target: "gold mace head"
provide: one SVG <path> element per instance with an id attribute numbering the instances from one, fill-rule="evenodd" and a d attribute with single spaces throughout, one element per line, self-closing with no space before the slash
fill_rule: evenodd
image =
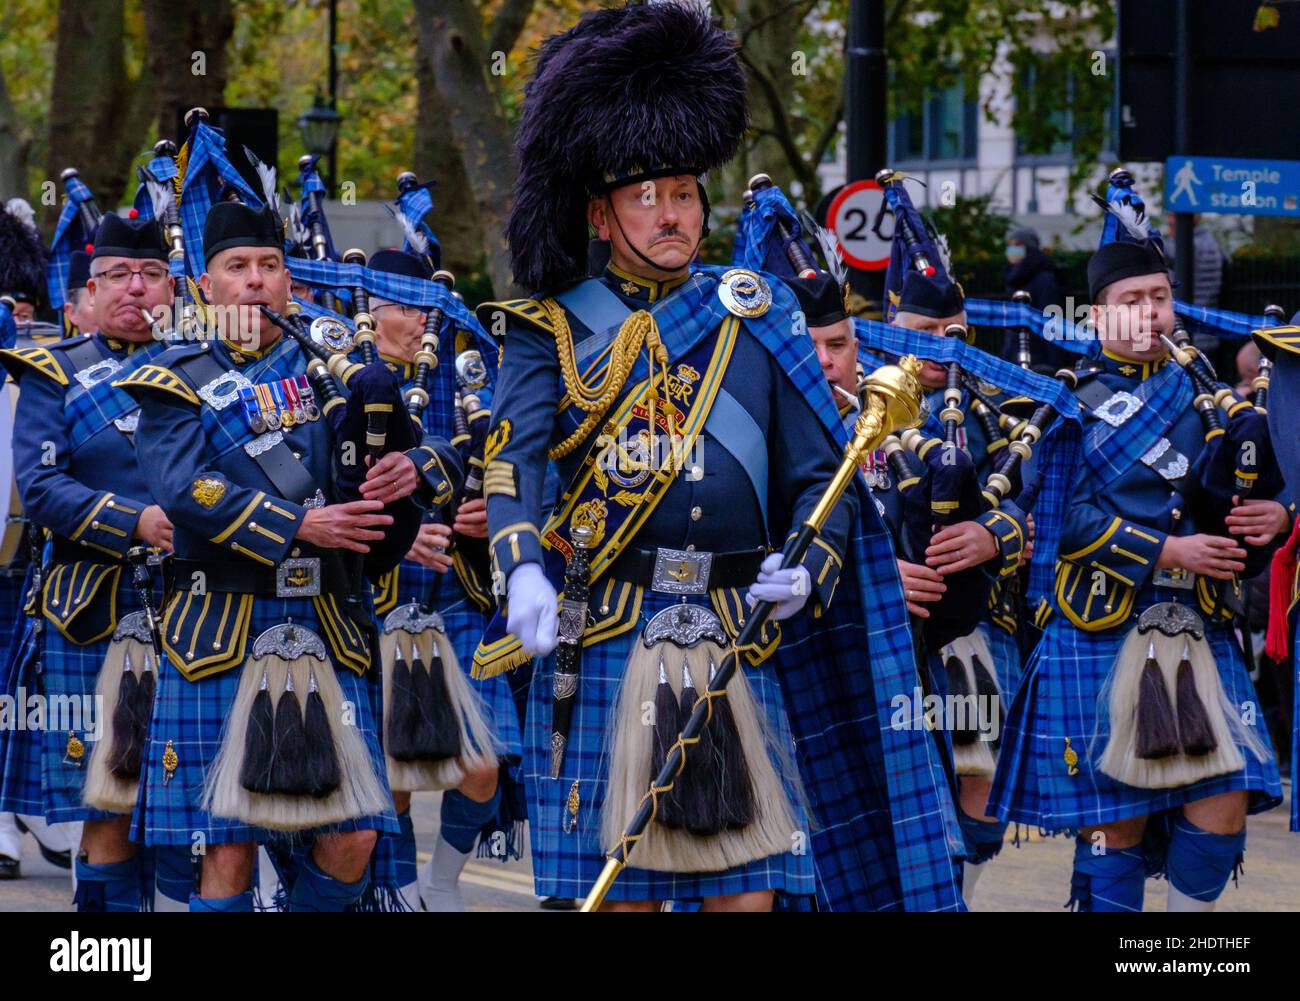
<path id="1" fill-rule="evenodd" d="M 886 406 L 886 426 L 895 430 L 917 426 L 920 421 L 920 404 L 923 393 L 918 378 L 922 364 L 914 355 L 908 355 L 899 359 L 898 364 L 881 367 L 866 378 L 866 386 L 869 393 L 884 398 Z"/>

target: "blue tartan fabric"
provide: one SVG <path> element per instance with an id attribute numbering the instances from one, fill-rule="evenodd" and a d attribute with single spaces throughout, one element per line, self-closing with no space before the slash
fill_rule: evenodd
<path id="1" fill-rule="evenodd" d="M 315 287 L 330 289 L 362 286 L 372 295 L 394 302 L 423 308 L 438 307 L 456 328 L 472 332 L 484 348 L 491 346 L 493 361 L 496 353 L 495 343 L 463 302 L 455 297 L 452 292 L 438 282 L 374 270 L 362 265 L 294 258 L 288 266 L 294 279 Z"/>
<path id="2" fill-rule="evenodd" d="M 226 156 L 224 133 L 202 121 L 196 121 L 181 155 L 186 161 L 180 205 L 186 255 L 187 273 L 196 280 L 206 269 L 203 247 L 203 228 L 208 212 L 224 184 L 233 187 L 248 205 L 260 209 L 263 199 L 250 188 Z"/>
<path id="3" fill-rule="evenodd" d="M 1089 327 L 1071 322 L 1062 315 L 1048 314 L 1029 305 L 1010 301 L 965 299 L 965 309 L 968 320 L 972 325 L 994 327 L 1025 327 L 1041 338 L 1068 351 L 1090 358 L 1100 356 L 1100 344 Z"/>
<path id="4" fill-rule="evenodd" d="M 1280 778 L 1274 756 L 1262 763 L 1243 748 L 1246 764 L 1244 770 L 1171 789 L 1140 789 L 1118 783 L 1093 768 L 1105 749 L 1109 728 L 1105 704 L 1098 705 L 1102 687 L 1129 630 L 1122 628 L 1087 634 L 1057 614 L 1048 623 L 1042 639 L 1031 658 L 1004 727 L 1004 736 L 990 799 L 990 811 L 1000 819 L 1041 826 L 1045 831 L 1058 832 L 1165 811 L 1192 801 L 1232 790 L 1250 790 L 1249 811 L 1254 814 L 1281 804 Z M 1259 704 L 1234 635 L 1219 627 L 1206 630 L 1227 696 L 1234 705 Z M 1173 594 L 1146 586 L 1139 592 L 1132 620 L 1157 600 L 1172 600 Z M 1063 757 L 1066 737 L 1078 755 L 1078 775 L 1070 776 Z M 1268 730 L 1261 728 L 1260 737 L 1269 744 Z"/>
<path id="5" fill-rule="evenodd" d="M 399 195 L 396 202 L 398 210 L 416 229 L 423 232 L 429 242 L 431 257 L 436 253 L 440 258 L 440 244 L 431 227 L 423 221 L 433 208 L 431 193 L 427 185 L 419 185 Z M 415 253 L 414 249 L 404 237 L 402 249 L 406 252 Z"/>
<path id="6" fill-rule="evenodd" d="M 528 795 L 535 893 L 539 896 L 585 897 L 603 867 L 605 850 L 599 839 L 600 817 L 607 782 L 608 740 L 628 650 L 641 638 L 639 627 L 583 650 L 580 684 L 563 768 L 558 780 L 550 777 L 550 745 L 553 656 L 535 662 L 525 729 L 524 775 Z M 812 855 L 792 851 L 720 873 L 680 874 L 636 869 L 634 851 L 631 866 L 622 872 L 609 893 L 609 900 L 678 899 L 770 889 L 805 895 L 813 893 L 815 884 Z M 791 730 L 781 703 L 781 691 L 770 663 L 746 668 L 746 676 L 757 704 L 761 706 L 775 739 L 790 746 Z M 678 602 L 676 597 L 646 591 L 641 610 L 642 625 L 657 612 Z M 566 800 L 574 780 L 578 780 L 579 811 L 571 831 L 566 834 Z M 800 831 L 809 830 L 802 810 L 795 811 Z M 699 603 L 694 595 L 686 600 Z"/>
<path id="7" fill-rule="evenodd" d="M 169 346 L 171 342 L 154 340 L 141 345 L 122 360 L 122 369 L 111 378 L 104 379 L 87 388 L 77 381 L 67 391 L 64 405 L 70 446 L 74 451 L 101 431 L 117 418 L 139 409 L 139 405 L 130 395 L 112 386 L 115 381 L 125 378 L 139 366 L 150 363 Z M 117 357 L 108 349 L 102 334 L 94 334 L 106 356 Z"/>
<path id="8" fill-rule="evenodd" d="M 1023 673 L 1021 653 L 1015 637 L 993 624 L 986 622 L 983 627 L 994 662 L 993 666 L 1002 694 L 1004 712 L 1009 706 L 1019 685 Z"/>
<path id="9" fill-rule="evenodd" d="M 152 158 L 143 169 L 153 180 L 166 183 L 172 183 L 179 172 L 173 157 L 159 156 Z M 145 184 L 139 183 L 134 197 L 133 205 L 140 219 L 153 219 L 153 201 Z"/>
<path id="10" fill-rule="evenodd" d="M 75 176 L 65 179 L 66 197 L 56 225 L 46 266 L 47 291 L 52 309 L 59 309 L 65 302 L 70 257 L 73 250 L 82 249 L 92 240 L 93 234 L 87 233 L 80 217 L 79 206 L 93 200 L 93 194 L 85 183 Z"/>
<path id="11" fill-rule="evenodd" d="M 803 237 L 801 225 L 793 207 L 779 187 L 773 186 L 754 192 L 754 207 L 747 207 L 739 218 L 731 265 L 783 276 L 793 274 L 786 245 L 798 242 L 804 243 L 804 251 L 812 259 L 811 251 Z M 783 218 L 791 234 L 788 241 L 782 241 L 776 228 L 777 217 Z"/>
<path id="12" fill-rule="evenodd" d="M 963 370 L 1008 392 L 1052 405 L 1059 415 L 1036 446 L 1034 460 L 1036 474 L 1041 477 L 1034 513 L 1036 525 L 1035 558 L 1031 563 L 1026 598 L 1033 607 L 1041 596 L 1050 595 L 1054 584 L 1054 571 L 1060 535 L 1072 494 L 1071 488 L 1080 456 L 1082 435 L 1079 406 L 1075 397 L 1056 380 L 1027 371 L 952 338 L 943 338 L 860 318 L 853 319 L 859 344 L 859 359 L 869 374 L 882 364 L 879 354 L 894 356 L 909 354 L 942 363 L 957 362 Z"/>
<path id="13" fill-rule="evenodd" d="M 41 739 L 41 774 L 43 813 L 49 823 L 105 819 L 118 815 L 84 806 L 81 797 L 90 758 L 109 736 L 111 720 L 99 718 L 94 696 L 97 679 L 110 643 L 108 638 L 85 646 L 73 644 L 52 627 L 46 627 L 42 635 L 42 683 L 48 706 L 47 728 Z M 117 606 L 119 610 L 137 608 L 138 600 L 127 574 L 117 588 Z M 80 765 L 65 760 L 68 741 L 72 731 L 85 744 L 85 754 Z M 73 700 L 76 706 L 60 721 L 56 704 L 61 696 Z"/>
<path id="14" fill-rule="evenodd" d="M 25 579 L 0 574 L 0 599 L 3 603 L 6 632 L 0 651 L 0 695 L 13 699 L 13 716 L 0 731 L 0 811 L 31 815 L 42 815 L 41 766 L 42 732 L 25 729 L 28 714 L 27 699 L 40 693 L 41 680 L 38 675 L 37 651 L 31 619 L 20 614 L 19 606 L 26 587 Z M 19 717 L 24 721 L 24 729 L 17 729 Z"/>
<path id="15" fill-rule="evenodd" d="M 208 844 L 277 840 L 297 841 L 317 832 L 367 830 L 396 833 L 399 826 L 390 801 L 383 814 L 361 817 L 318 831 L 301 832 L 293 838 L 247 825 L 236 819 L 212 816 L 199 807 L 205 775 L 220 747 L 225 720 L 233 702 L 243 667 L 239 666 L 191 683 L 169 664 L 161 672 L 145 753 L 145 774 L 133 821 L 134 839 L 145 844 L 192 844 L 198 835 Z M 378 683 L 346 669 L 335 671 L 344 697 L 356 707 L 355 725 L 364 740 L 377 773 L 383 775 L 385 767 L 379 740 L 380 692 Z M 309 598 L 279 599 L 263 596 L 255 600 L 248 635 L 249 650 L 261 631 L 291 619 L 324 636 Z M 169 739 L 179 760 L 171 781 L 164 781 L 163 755 Z"/>
<path id="16" fill-rule="evenodd" d="M 1109 484 L 1127 472 L 1170 430 L 1191 404 L 1195 391 L 1191 378 L 1180 366 L 1169 364 L 1155 375 L 1141 382 L 1132 395 L 1142 402 L 1143 420 L 1125 422 L 1117 428 L 1103 420 L 1092 421 L 1084 440 L 1084 457 L 1089 471 L 1105 484 Z"/>
<path id="17" fill-rule="evenodd" d="M 315 168 L 319 158 L 314 156 L 305 163 L 299 173 L 298 182 L 301 189 L 300 208 L 302 225 L 310 230 L 317 221 L 322 227 L 326 242 L 326 249 L 329 260 L 339 260 L 340 256 L 333 242 L 327 219 L 322 208 L 317 219 L 318 214 L 314 209 L 312 195 L 318 193 L 322 195 L 322 203 L 327 194 L 327 190 Z"/>
<path id="18" fill-rule="evenodd" d="M 1273 320 L 1265 316 L 1244 314 L 1228 310 L 1213 308 L 1175 300 L 1174 305 L 1175 312 L 1186 320 L 1192 330 L 1210 333 L 1233 340 L 1249 338 L 1254 331 L 1278 325 Z"/>
<path id="19" fill-rule="evenodd" d="M 12 312 L 8 306 L 0 303 L 0 349 L 9 349 L 14 347 L 16 343 L 16 325 L 14 321 Z"/>

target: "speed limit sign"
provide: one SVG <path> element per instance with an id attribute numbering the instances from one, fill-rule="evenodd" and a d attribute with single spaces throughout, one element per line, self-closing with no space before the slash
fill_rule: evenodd
<path id="1" fill-rule="evenodd" d="M 827 211 L 827 223 L 839 241 L 846 263 L 861 270 L 882 270 L 888 266 L 891 249 L 891 241 L 878 238 L 871 228 L 883 202 L 883 191 L 875 181 L 868 179 L 845 185 L 834 197 Z"/>

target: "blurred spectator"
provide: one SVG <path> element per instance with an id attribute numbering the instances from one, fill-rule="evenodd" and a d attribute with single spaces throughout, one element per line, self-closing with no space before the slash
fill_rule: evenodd
<path id="1" fill-rule="evenodd" d="M 1041 249 L 1038 234 L 1028 227 L 1010 231 L 1006 241 L 1006 256 L 1008 263 L 1003 273 L 1007 292 L 1025 291 L 1030 295 L 1032 305 L 1039 310 L 1064 306 L 1063 295 L 1054 265 Z M 1062 367 L 1073 367 L 1074 356 L 1064 349 L 1040 338 L 1034 337 L 1031 347 L 1034 363 L 1048 366 L 1053 372 Z M 1012 361 L 1017 359 L 1018 333 L 1009 329 L 1004 335 L 1000 357 Z"/>
<path id="2" fill-rule="evenodd" d="M 1260 351 L 1257 345 L 1252 341 L 1247 341 L 1237 352 L 1235 362 L 1239 380 L 1236 389 L 1237 395 L 1245 399 L 1250 398 L 1254 393 L 1253 381 L 1259 374 Z"/>

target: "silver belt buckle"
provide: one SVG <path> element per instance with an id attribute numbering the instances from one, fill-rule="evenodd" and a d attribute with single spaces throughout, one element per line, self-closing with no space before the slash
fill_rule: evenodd
<path id="1" fill-rule="evenodd" d="M 1154 586 L 1168 588 L 1189 590 L 1195 587 L 1195 574 L 1183 568 L 1158 569 L 1153 575 L 1152 582 Z"/>
<path id="2" fill-rule="evenodd" d="M 713 553 L 659 548 L 656 552 L 656 558 L 652 578 L 652 588 L 657 591 L 673 594 L 703 594 L 707 592 Z"/>
<path id="3" fill-rule="evenodd" d="M 283 561 L 276 568 L 276 595 L 283 598 L 320 596 L 321 590 L 321 567 L 319 558 L 296 558 Z"/>

